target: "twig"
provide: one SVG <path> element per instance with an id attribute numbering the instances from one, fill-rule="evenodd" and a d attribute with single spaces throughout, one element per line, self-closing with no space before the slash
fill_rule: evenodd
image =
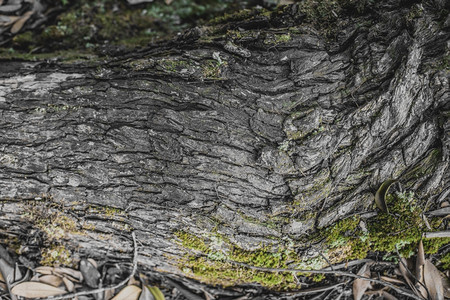
<path id="1" fill-rule="evenodd" d="M 423 235 L 424 238 L 443 238 L 450 237 L 450 231 L 440 231 L 438 232 L 424 232 Z"/>
<path id="2" fill-rule="evenodd" d="M 75 293 L 66 294 L 59 296 L 54 296 L 45 298 L 43 299 L 50 300 L 56 300 L 72 298 L 80 296 L 100 293 L 104 292 L 108 290 L 116 289 L 126 284 L 134 275 L 137 269 L 137 259 L 138 255 L 136 238 L 135 233 L 136 232 L 132 232 L 133 243 L 134 247 L 133 268 L 131 274 L 125 279 L 119 283 L 113 286 L 95 289 L 93 290 L 83 291 Z"/>
<path id="3" fill-rule="evenodd" d="M 339 264 L 335 265 L 331 265 L 327 267 L 322 269 L 323 270 L 334 270 L 351 267 L 352 266 L 357 265 L 371 261 L 373 261 L 370 259 L 362 259 L 358 260 L 355 260 L 344 263 Z"/>
<path id="4" fill-rule="evenodd" d="M 228 260 L 224 260 L 227 262 L 233 264 L 251 269 L 267 272 L 292 272 L 299 273 L 322 274 L 331 274 L 350 277 L 360 279 L 371 281 L 385 286 L 390 288 L 394 290 L 400 294 L 419 300 L 424 300 L 418 296 L 387 282 L 380 280 L 362 276 L 348 272 L 344 271 L 322 270 L 307 270 L 287 268 L 274 268 L 258 267 L 239 262 Z"/>
<path id="5" fill-rule="evenodd" d="M 340 282 L 342 283 L 333 284 L 335 285 L 321 287 L 313 288 L 297 292 L 292 295 L 294 297 L 306 295 L 313 294 L 330 290 L 342 285 L 347 284 L 347 282 Z"/>

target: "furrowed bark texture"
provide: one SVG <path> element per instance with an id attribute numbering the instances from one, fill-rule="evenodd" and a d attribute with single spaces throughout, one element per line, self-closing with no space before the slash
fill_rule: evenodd
<path id="1" fill-rule="evenodd" d="M 176 40 L 96 65 L 0 62 L 0 197 L 2 201 L 1 231 L 10 236 L 29 230 L 23 216 L 28 201 L 45 194 L 64 204 L 64 210 L 74 216 L 85 230 L 83 234 L 68 234 L 66 242 L 81 253 L 96 257 L 119 257 L 133 249 L 126 230 L 135 229 L 139 242 L 139 264 L 145 269 L 179 273 L 175 260 L 187 252 L 177 241 L 173 233 L 182 230 L 198 235 L 214 230 L 248 251 L 277 243 L 288 237 L 295 240 L 346 216 L 373 210 L 373 193 L 385 179 L 400 178 L 407 190 L 415 192 L 424 203 L 434 206 L 445 200 L 449 192 L 449 72 L 444 60 L 449 54 L 449 19 L 439 18 L 435 8 L 425 5 L 420 15 L 408 21 L 411 6 L 391 5 L 361 16 L 342 20 L 336 40 L 331 41 L 303 22 L 303 15 L 291 7 L 278 17 L 259 17 L 229 24 L 214 39 L 200 29 L 194 29 Z M 433 152 L 439 154 L 431 167 L 426 164 Z M 120 212 L 106 217 L 106 209 L 117 208 Z M 415 172 L 417 166 L 428 166 L 425 172 Z"/>

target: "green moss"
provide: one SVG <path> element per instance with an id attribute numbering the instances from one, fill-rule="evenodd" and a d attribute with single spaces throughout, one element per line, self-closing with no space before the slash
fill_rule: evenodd
<path id="1" fill-rule="evenodd" d="M 49 247 L 50 248 L 45 248 L 41 250 L 41 259 L 40 264 L 44 266 L 73 266 L 74 262 L 71 256 L 71 252 L 62 245 L 54 244 Z"/>
<path id="2" fill-rule="evenodd" d="M 206 60 L 206 61 L 202 63 L 201 67 L 202 71 L 202 75 L 204 79 L 221 79 L 222 70 L 223 66 L 227 66 L 227 62 L 223 61 L 220 62 L 216 60 Z"/>
<path id="3" fill-rule="evenodd" d="M 429 254 L 433 254 L 437 253 L 439 249 L 443 246 L 448 245 L 450 244 L 450 238 L 433 238 L 431 239 L 425 239 L 423 242 L 424 249 L 425 253 Z"/>
<path id="4" fill-rule="evenodd" d="M 108 206 L 103 206 L 89 205 L 88 210 L 88 211 L 92 213 L 101 214 L 107 217 L 114 217 L 121 216 L 125 216 L 127 215 L 125 211 L 122 209 L 114 207 Z"/>
<path id="5" fill-rule="evenodd" d="M 450 269 L 450 252 L 449 252 L 443 256 L 440 260 L 440 261 L 442 265 L 442 269 L 446 270 Z"/>
<path id="6" fill-rule="evenodd" d="M 14 60 L 35 61 L 44 60 L 48 59 L 57 60 L 64 63 L 83 62 L 87 62 L 93 65 L 98 57 L 90 52 L 73 50 L 63 50 L 57 51 L 50 53 L 35 53 L 23 52 L 17 51 L 12 48 L 4 49 L 6 48 L 0 48 L 0 57 L 4 60 Z"/>
<path id="7" fill-rule="evenodd" d="M 291 36 L 290 33 L 288 33 L 286 34 L 270 35 L 265 38 L 264 43 L 268 45 L 277 45 L 283 43 L 285 43 L 291 40 Z"/>
<path id="8" fill-rule="evenodd" d="M 61 205 L 50 198 L 43 198 L 42 200 L 28 201 L 24 204 L 24 207 L 22 217 L 29 222 L 35 227 L 41 230 L 45 234 L 45 238 L 48 243 L 54 243 L 59 241 L 64 238 L 69 234 L 82 234 L 76 219 L 75 219 L 69 214 L 65 213 Z"/>
<path id="9" fill-rule="evenodd" d="M 177 232 L 176 235 L 181 241 L 183 247 L 201 252 L 202 256 L 191 255 L 187 255 L 184 260 L 180 261 L 180 268 L 188 275 L 209 284 L 219 284 L 224 286 L 228 286 L 253 282 L 258 283 L 270 289 L 283 290 L 293 289 L 298 286 L 293 275 L 289 272 L 266 272 L 258 271 L 235 265 L 227 262 L 227 260 L 240 262 L 259 267 L 276 268 L 287 268 L 289 264 L 300 260 L 294 251 L 285 248 L 281 248 L 276 251 L 272 251 L 265 247 L 258 250 L 252 251 L 245 250 L 231 243 L 218 235 L 213 235 L 206 238 L 200 238 L 187 232 Z"/>
<path id="10" fill-rule="evenodd" d="M 398 248 L 402 254 L 408 257 L 412 254 L 423 233 L 424 223 L 421 217 L 422 211 L 417 204 L 413 193 L 399 193 L 394 196 L 390 194 L 386 199 L 387 206 L 389 207 L 390 213 L 381 213 L 375 218 L 368 223 L 368 229 L 370 233 L 370 242 L 373 249 L 378 251 L 393 252 Z"/>
<path id="11" fill-rule="evenodd" d="M 207 254 L 209 253 L 209 248 L 206 244 L 204 240 L 196 236 L 183 231 L 179 231 L 174 234 L 181 240 L 183 247 L 190 249 L 197 250 Z"/>
<path id="12" fill-rule="evenodd" d="M 389 195 L 386 199 L 390 213 L 380 213 L 375 217 L 367 220 L 367 232 L 363 231 L 358 225 L 360 221 L 357 216 L 339 221 L 334 225 L 326 229 L 319 235 L 325 238 L 326 244 L 330 247 L 330 251 L 335 251 L 346 245 L 352 245 L 346 255 L 346 259 L 355 259 L 364 258 L 369 250 L 374 251 L 391 253 L 395 253 L 397 248 L 403 256 L 408 257 L 413 254 L 420 239 L 425 230 L 425 226 L 421 217 L 422 211 L 417 203 L 413 193 L 399 193 L 395 195 Z M 449 240 L 436 241 L 425 241 L 427 253 L 434 253 Z"/>
<path id="13" fill-rule="evenodd" d="M 390 213 L 380 213 L 371 219 L 363 220 L 358 216 L 354 216 L 338 221 L 333 225 L 323 229 L 314 235 L 308 237 L 309 242 L 322 242 L 322 253 L 311 257 L 303 257 L 299 256 L 293 243 L 286 246 L 281 245 L 265 246 L 253 251 L 246 250 L 232 243 L 227 239 L 215 233 L 206 234 L 201 237 L 182 231 L 175 233 L 184 248 L 194 250 L 179 262 L 179 267 L 189 276 L 209 284 L 218 284 L 226 286 L 254 282 L 274 290 L 289 290 L 299 288 L 293 275 L 288 272 L 262 272 L 238 266 L 228 261 L 235 261 L 258 267 L 275 268 L 320 269 L 326 267 L 329 263 L 333 264 L 348 260 L 365 258 L 369 252 L 377 252 L 384 256 L 396 255 L 397 248 L 402 256 L 408 257 L 415 253 L 417 244 L 426 228 L 422 219 L 422 211 L 413 193 L 399 193 L 385 197 Z M 440 247 L 449 243 L 449 238 L 424 240 L 424 247 L 427 254 L 436 253 Z M 325 277 L 319 274 L 310 277 L 312 281 L 320 281 Z M 447 266 L 449 262 L 448 255 L 441 258 L 442 266 Z M 432 220 L 433 227 L 438 230 L 440 222 Z"/>

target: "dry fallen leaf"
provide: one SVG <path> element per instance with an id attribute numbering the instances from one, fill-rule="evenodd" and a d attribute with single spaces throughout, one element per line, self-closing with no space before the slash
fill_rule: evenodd
<path id="1" fill-rule="evenodd" d="M 353 296 L 355 300 L 360 300 L 366 291 L 367 289 L 371 287 L 371 282 L 367 280 L 361 279 L 360 280 L 359 278 L 354 280 L 353 285 Z M 370 262 L 368 263 L 367 263 L 358 271 L 357 275 L 363 276 L 366 277 L 370 277 L 370 267 L 372 263 Z"/>
<path id="2" fill-rule="evenodd" d="M 140 281 L 135 279 L 133 275 L 129 280 L 127 284 L 128 285 L 135 285 L 139 287 L 140 285 Z"/>
<path id="3" fill-rule="evenodd" d="M 62 285 L 63 281 L 61 277 L 54 275 L 45 275 L 40 277 L 39 278 L 39 282 L 51 285 L 55 287 L 60 287 L 58 286 Z"/>
<path id="4" fill-rule="evenodd" d="M 444 294 L 443 283 L 438 269 L 428 260 L 426 260 L 424 266 L 424 281 L 429 293 L 432 300 L 443 300 L 444 298 Z"/>
<path id="5" fill-rule="evenodd" d="M 396 297 L 385 291 L 382 291 L 382 295 L 384 300 L 399 300 Z"/>
<path id="6" fill-rule="evenodd" d="M 67 278 L 65 277 L 63 277 L 62 280 L 67 290 L 67 291 L 72 292 L 75 290 L 75 286 L 74 283 Z"/>
<path id="7" fill-rule="evenodd" d="M 94 259 L 90 258 L 88 258 L 87 261 L 88 261 L 96 268 L 98 268 L 98 264 L 97 263 Z"/>
<path id="8" fill-rule="evenodd" d="M 11 289 L 11 292 L 16 295 L 19 296 L 30 298 L 48 297 L 53 296 L 65 294 L 67 292 L 64 290 L 44 283 L 38 282 L 34 282 L 31 281 L 27 282 L 23 282 L 18 284 Z"/>
<path id="9" fill-rule="evenodd" d="M 12 24 L 18 20 L 19 18 L 20 20 L 20 16 L 14 16 L 0 15 L 0 25 L 6 27 Z"/>
<path id="10" fill-rule="evenodd" d="M 53 272 L 54 268 L 52 267 L 44 266 L 40 266 L 35 269 L 36 272 L 41 274 L 44 275 L 48 275 L 53 274 Z"/>
<path id="11" fill-rule="evenodd" d="M 104 300 L 109 300 L 113 298 L 115 291 L 115 289 L 109 289 L 105 291 L 104 296 Z"/>
<path id="12" fill-rule="evenodd" d="M 16 21 L 12 27 L 11 26 L 10 32 L 14 34 L 18 33 L 26 22 L 32 15 L 35 12 L 31 11 L 28 11 L 22 15 L 20 19 Z"/>
<path id="13" fill-rule="evenodd" d="M 61 276 L 66 277 L 70 280 L 74 282 L 81 283 L 79 282 L 83 281 L 83 276 L 81 272 L 80 271 L 69 268 L 61 267 L 57 267 L 59 268 L 54 268 L 53 272 Z"/>
<path id="14" fill-rule="evenodd" d="M 129 285 L 122 289 L 112 300 L 138 300 L 141 290 L 140 288 L 134 285 Z"/>
<path id="15" fill-rule="evenodd" d="M 394 278 L 386 276 L 380 276 L 380 279 L 387 282 L 398 284 L 405 284 L 405 282 L 396 278 Z"/>
<path id="16" fill-rule="evenodd" d="M 411 289 L 416 295 L 420 296 L 420 293 L 416 288 L 414 284 L 414 279 L 407 268 L 408 264 L 407 260 L 405 258 L 401 257 L 399 263 L 399 269 L 402 275 Z"/>

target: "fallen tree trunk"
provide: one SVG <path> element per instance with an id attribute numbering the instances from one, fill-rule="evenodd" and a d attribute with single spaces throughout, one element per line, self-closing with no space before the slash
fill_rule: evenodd
<path id="1" fill-rule="evenodd" d="M 205 272 L 214 267 L 204 260 L 237 259 L 236 248 L 246 257 L 256 253 L 278 257 L 280 249 L 311 258 L 327 250 L 322 243 L 314 254 L 306 253 L 320 230 L 350 216 L 361 216 L 374 210 L 373 194 L 386 179 L 397 179 L 403 191 L 414 192 L 417 205 L 423 210 L 439 206 L 449 195 L 449 130 L 448 47 L 450 19 L 437 8 L 421 2 L 406 5 L 396 1 L 386 1 L 355 16 L 343 15 L 331 25 L 338 29 L 332 39 L 328 28 L 317 29 L 308 22 L 308 12 L 295 4 L 271 14 L 255 12 L 225 20 L 211 27 L 192 29 L 174 41 L 165 42 L 134 53 L 123 54 L 104 62 L 82 63 L 24 62 L 2 61 L 0 69 L 0 196 L 2 202 L 1 228 L 4 242 L 29 259 L 42 259 L 44 263 L 70 264 L 85 256 L 106 260 L 131 260 L 133 250 L 130 232 L 135 231 L 138 240 L 139 266 L 144 273 L 175 274 L 213 284 L 246 284 L 256 282 L 278 289 L 291 289 L 296 283 L 284 278 L 279 282 L 262 281 L 243 276 L 233 280 L 222 273 Z M 248 293 L 256 286 L 248 286 L 238 291 L 227 291 L 231 297 Z M 327 257 L 334 263 L 349 258 L 343 254 L 338 258 Z M 278 260 L 279 267 L 287 267 L 287 262 Z M 203 271 L 194 268 L 203 264 Z"/>

